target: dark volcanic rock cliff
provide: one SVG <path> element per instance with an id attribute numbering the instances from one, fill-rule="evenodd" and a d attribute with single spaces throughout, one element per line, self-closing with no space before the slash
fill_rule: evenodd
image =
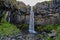
<path id="1" fill-rule="evenodd" d="M 17 0 L 0 0 L 0 16 L 1 14 L 0 19 L 4 13 L 5 10 L 8 15 L 7 16 L 7 21 L 15 24 L 20 24 L 24 23 L 29 24 L 29 20 L 30 14 L 29 16 L 30 12 L 30 6 L 29 5 L 25 5 L 25 3 L 16 1 Z M 35 24 L 39 25 L 37 24 L 41 25 L 50 24 L 55 24 L 60 22 L 60 18 L 59 20 L 60 14 L 60 1 L 44 1 L 46 2 L 38 3 L 33 7 L 35 15 Z"/>
<path id="2" fill-rule="evenodd" d="M 46 2 L 38 3 L 34 6 L 35 19 L 35 23 L 41 25 L 51 24 L 55 24 L 60 22 L 60 18 L 59 20 L 60 14 L 59 16 L 60 12 L 58 11 L 59 9 L 59 5 L 60 7 L 59 1 L 54 2 L 56 1 L 44 1 Z"/>
<path id="3" fill-rule="evenodd" d="M 30 10 L 30 6 L 28 5 L 29 6 L 26 5 L 22 2 L 18 2 L 20 14 L 21 14 L 20 17 L 21 18 L 18 17 L 19 20 L 20 18 L 20 23 L 24 23 L 28 24 L 29 22 L 29 18 Z"/>
<path id="4" fill-rule="evenodd" d="M 18 10 L 18 6 L 16 0 L 0 0 L 0 14 L 1 15 L 0 18 L 3 18 L 5 14 L 8 14 L 6 15 L 7 16 L 11 14 L 11 12 Z M 2 19 L 0 19 L 1 21 Z M 4 20 L 4 19 L 3 19 Z"/>

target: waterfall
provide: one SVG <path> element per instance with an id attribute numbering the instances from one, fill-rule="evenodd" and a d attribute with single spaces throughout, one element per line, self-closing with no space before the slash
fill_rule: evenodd
<path id="1" fill-rule="evenodd" d="M 9 11 L 8 18 L 8 22 L 10 22 L 10 13 Z"/>
<path id="2" fill-rule="evenodd" d="M 34 16 L 33 7 L 31 7 L 30 13 L 30 17 L 29 28 L 29 33 L 36 33 L 36 31 L 34 29 Z"/>

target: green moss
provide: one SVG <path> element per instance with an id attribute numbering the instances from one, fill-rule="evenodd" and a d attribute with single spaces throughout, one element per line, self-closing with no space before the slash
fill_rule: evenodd
<path id="1" fill-rule="evenodd" d="M 54 28 L 54 26 L 52 25 L 45 25 L 47 26 L 43 28 L 46 30 L 53 30 Z"/>
<path id="2" fill-rule="evenodd" d="M 42 31 L 47 30 L 51 30 L 49 31 L 55 30 L 55 31 L 57 35 L 56 34 L 56 39 L 54 39 L 47 35 L 49 33 L 45 34 L 46 36 L 43 38 L 46 40 L 60 40 L 60 24 L 55 24 L 53 25 L 48 25 L 41 27 L 43 26 L 36 26 L 38 27 L 37 30 L 40 31 L 41 31 L 42 28 L 44 30 Z M 39 36 L 41 40 L 43 37 L 43 35 L 41 34 Z"/>
<path id="3" fill-rule="evenodd" d="M 49 30 L 50 31 L 55 30 L 59 32 L 60 32 L 60 24 L 53 24 L 55 25 L 51 25 L 41 26 L 36 26 L 36 30 L 40 32 L 40 31 Z"/>
<path id="4" fill-rule="evenodd" d="M 17 10 L 19 8 L 16 0 L 13 0 L 12 3 Z"/>
<path id="5" fill-rule="evenodd" d="M 60 40 L 60 34 L 59 32 L 56 38 L 56 40 Z"/>
<path id="6" fill-rule="evenodd" d="M 9 36 L 18 34 L 20 31 L 20 30 L 16 28 L 16 26 L 7 22 L 3 23 L 0 25 L 0 36 L 5 36 L 3 35 Z"/>

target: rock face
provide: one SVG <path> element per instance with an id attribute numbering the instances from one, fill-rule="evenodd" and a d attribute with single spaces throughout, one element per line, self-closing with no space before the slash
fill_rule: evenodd
<path id="1" fill-rule="evenodd" d="M 19 12 L 17 12 L 17 21 L 19 22 L 16 22 L 21 24 L 24 23 L 28 24 L 29 22 L 29 12 L 30 14 L 29 9 L 30 6 L 26 6 L 23 2 L 18 2 L 19 10 Z"/>
<path id="2" fill-rule="evenodd" d="M 60 21 L 59 16 L 60 18 L 60 12 L 58 12 L 59 8 L 59 5 L 60 1 L 58 4 L 58 1 L 44 1 L 46 2 L 38 3 L 34 6 L 35 18 L 35 23 L 41 25 L 51 24 L 55 24 L 60 22 L 59 19 Z"/>
<path id="3" fill-rule="evenodd" d="M 7 16 L 9 19 L 10 20 L 12 14 L 13 16 L 13 11 L 14 11 L 18 10 L 18 6 L 16 0 L 0 0 L 0 11 L 1 9 L 0 15 L 2 15 L 0 18 L 4 17 L 2 16 L 5 15 L 7 13 L 8 15 Z M 6 11 L 4 14 L 3 14 L 4 11 Z M 6 12 L 8 11 L 8 13 Z"/>
<path id="4" fill-rule="evenodd" d="M 20 24 L 24 23 L 29 24 L 29 19 L 30 15 L 29 17 L 30 11 L 30 6 L 28 5 L 26 5 L 22 2 L 17 1 L 18 9 L 17 10 L 13 7 L 13 11 L 12 9 L 8 9 L 9 12 L 8 13 L 7 21 L 8 21 L 15 24 Z M 10 6 L 12 7 L 14 5 Z M 9 7 L 9 6 L 8 5 L 8 7 Z"/>
<path id="5" fill-rule="evenodd" d="M 59 22 L 60 22 L 60 18 L 59 20 L 60 14 L 60 10 L 59 12 L 60 8 L 59 5 L 60 7 L 60 1 L 56 1 L 52 0 L 54 1 L 46 1 L 41 3 L 37 3 L 33 8 L 34 8 L 35 18 L 35 24 L 39 25 L 37 24 L 42 25 L 51 24 L 55 24 Z M 30 6 L 29 5 L 25 5 L 23 2 L 19 2 L 15 0 L 5 0 L 7 1 L 3 0 L 0 0 L 0 5 L 1 3 L 0 8 L 2 9 L 0 13 L 2 15 L 1 12 L 4 11 L 8 11 L 8 15 L 7 20 L 8 21 L 15 24 L 20 24 L 24 23 L 29 24 L 29 20 L 30 16 L 29 13 L 30 15 Z M 1 17 L 2 17 L 3 16 L 1 16 Z"/>

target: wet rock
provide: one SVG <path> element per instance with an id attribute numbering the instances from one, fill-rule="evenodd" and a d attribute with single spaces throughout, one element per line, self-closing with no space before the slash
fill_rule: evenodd
<path id="1" fill-rule="evenodd" d="M 55 37 L 57 35 L 54 33 L 48 34 L 50 37 Z"/>
<path id="2" fill-rule="evenodd" d="M 57 34 L 55 30 L 52 30 L 52 33 L 49 33 L 48 36 L 52 37 L 50 38 L 54 38 L 58 35 Z"/>

